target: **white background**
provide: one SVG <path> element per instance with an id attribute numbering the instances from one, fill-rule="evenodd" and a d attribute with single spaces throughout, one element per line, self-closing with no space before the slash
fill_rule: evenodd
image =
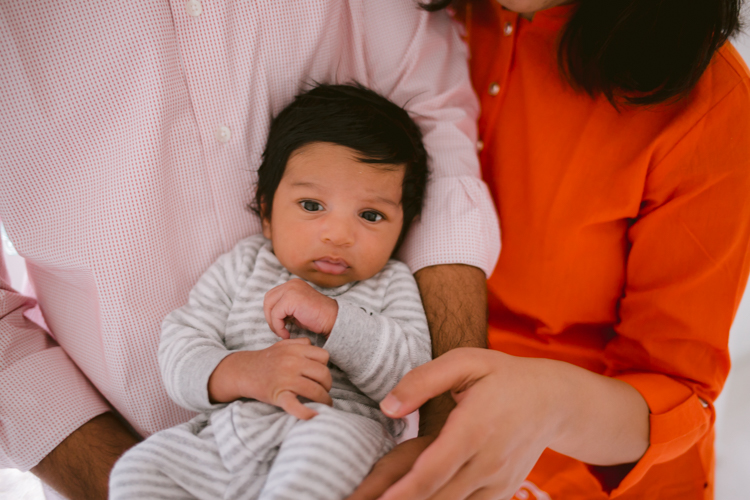
<path id="1" fill-rule="evenodd" d="M 716 447 L 716 500 L 747 500 L 750 496 L 750 410 L 750 294 L 746 292 L 736 317 L 730 335 L 730 352 L 732 356 L 732 369 L 723 392 L 716 403 L 717 411 L 716 430 L 717 434 Z M 746 61 L 750 61 L 750 36 L 742 35 L 733 41 L 735 45 Z M 750 19 L 746 10 L 745 20 Z M 744 139 L 750 141 L 750 137 Z"/>

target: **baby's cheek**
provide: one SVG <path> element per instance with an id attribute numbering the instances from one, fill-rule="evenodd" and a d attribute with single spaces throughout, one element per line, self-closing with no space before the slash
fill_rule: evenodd
<path id="1" fill-rule="evenodd" d="M 391 252 L 385 252 L 380 249 L 371 249 L 362 258 L 363 266 L 360 274 L 363 275 L 357 279 L 362 280 L 367 279 L 373 276 L 383 269 L 389 259 Z"/>

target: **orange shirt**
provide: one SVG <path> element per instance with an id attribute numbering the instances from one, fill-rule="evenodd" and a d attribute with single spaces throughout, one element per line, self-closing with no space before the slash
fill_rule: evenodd
<path id="1" fill-rule="evenodd" d="M 574 92 L 561 76 L 556 61 L 556 39 L 571 11 L 569 5 L 539 12 L 531 22 L 503 9 L 495 2 L 475 2 L 467 14 L 467 35 L 470 47 L 472 77 L 481 102 L 480 134 L 484 144 L 481 154 L 484 176 L 490 187 L 500 215 L 503 245 L 499 262 L 488 282 L 490 309 L 489 346 L 513 355 L 560 359 L 627 382 L 641 393 L 650 407 L 650 447 L 635 467 L 593 468 L 547 449 L 528 479 L 554 499 L 705 499 L 713 497 L 713 405 L 729 371 L 728 336 L 750 269 L 750 73 L 733 47 L 728 44 L 721 49 L 691 95 L 675 105 L 617 110 L 605 99 Z"/>

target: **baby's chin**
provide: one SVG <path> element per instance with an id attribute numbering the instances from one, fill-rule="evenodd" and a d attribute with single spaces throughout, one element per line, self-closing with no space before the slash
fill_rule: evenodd
<path id="1" fill-rule="evenodd" d="M 342 274 L 330 274 L 315 270 L 313 270 L 308 272 L 297 274 L 303 279 L 323 288 L 335 288 L 359 279 L 349 272 Z"/>
<path id="2" fill-rule="evenodd" d="M 310 268 L 297 270 L 300 272 L 290 269 L 294 274 L 305 280 L 323 288 L 334 288 L 356 281 L 364 281 L 374 276 L 377 272 L 367 275 L 362 275 L 350 267 L 343 273 L 327 273 L 312 266 Z"/>

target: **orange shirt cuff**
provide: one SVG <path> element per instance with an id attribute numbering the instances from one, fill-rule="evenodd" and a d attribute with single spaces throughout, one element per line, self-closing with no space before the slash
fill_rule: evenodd
<path id="1" fill-rule="evenodd" d="M 649 448 L 633 468 L 611 493 L 611 498 L 617 497 L 639 482 L 653 465 L 666 462 L 685 453 L 703 436 L 707 433 L 713 424 L 714 414 L 710 404 L 705 407 L 697 395 L 687 386 L 665 375 L 650 373 L 621 374 L 614 377 L 631 385 L 643 396 L 650 410 Z"/>

